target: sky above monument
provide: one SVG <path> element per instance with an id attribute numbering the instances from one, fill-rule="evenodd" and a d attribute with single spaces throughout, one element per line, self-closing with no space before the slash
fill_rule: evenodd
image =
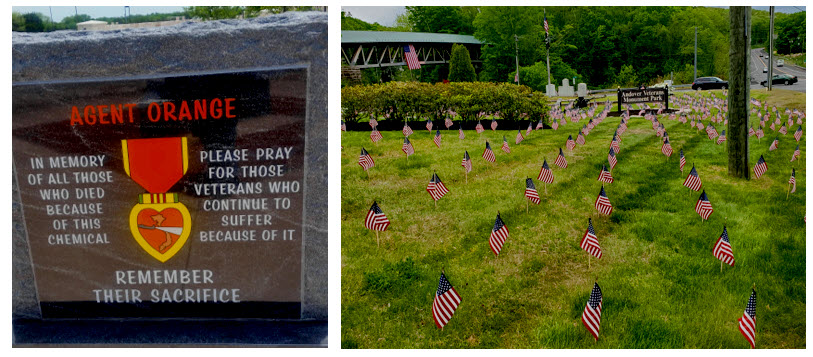
<path id="1" fill-rule="evenodd" d="M 124 6 L 80 6 L 76 7 L 72 6 L 13 6 L 11 11 L 22 13 L 38 12 L 48 16 L 53 15 L 53 22 L 59 22 L 66 17 L 75 15 L 76 13 L 89 15 L 93 18 L 106 17 L 115 17 L 124 16 Z M 130 6 L 130 15 L 144 15 L 154 13 L 169 13 L 183 11 L 183 6 Z"/>
<path id="2" fill-rule="evenodd" d="M 384 26 L 394 26 L 397 16 L 406 12 L 405 6 L 342 6 L 342 10 L 351 14 L 355 18 L 371 23 L 378 23 Z M 805 7 L 791 6 L 777 6 L 775 11 L 785 13 L 793 13 L 801 11 L 805 11 Z M 754 9 L 767 11 L 769 6 L 755 6 Z M 719 7 L 727 8 L 724 5 Z"/>

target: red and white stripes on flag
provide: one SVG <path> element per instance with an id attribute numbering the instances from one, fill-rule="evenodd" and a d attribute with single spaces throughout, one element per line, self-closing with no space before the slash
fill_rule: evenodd
<path id="1" fill-rule="evenodd" d="M 453 121 L 448 117 L 446 117 L 444 123 L 445 127 L 448 129 L 453 125 Z"/>
<path id="2" fill-rule="evenodd" d="M 735 260 L 733 254 L 733 252 L 728 235 L 726 227 L 724 225 L 724 229 L 721 235 L 718 239 L 713 250 L 713 255 L 718 259 L 727 264 L 731 266 L 735 266 Z"/>
<path id="3" fill-rule="evenodd" d="M 521 143 L 524 139 L 520 130 L 518 128 L 518 131 L 515 140 L 515 144 L 517 144 Z"/>
<path id="4" fill-rule="evenodd" d="M 504 135 L 504 139 L 503 144 L 501 148 L 501 150 L 505 152 L 506 153 L 510 153 L 511 151 L 506 138 Z"/>
<path id="5" fill-rule="evenodd" d="M 683 151 L 681 148 L 680 153 L 679 168 L 682 174 L 686 161 L 683 153 Z"/>
<path id="6" fill-rule="evenodd" d="M 373 205 L 371 206 L 365 219 L 365 226 L 367 229 L 379 231 L 385 231 L 390 224 L 390 222 L 386 216 L 377 204 L 378 203 L 374 201 Z"/>
<path id="7" fill-rule="evenodd" d="M 493 227 L 490 235 L 489 242 L 491 248 L 495 255 L 499 255 L 500 251 L 509 235 L 509 232 L 507 227 L 502 220 L 499 213 L 498 214 Z"/>
<path id="8" fill-rule="evenodd" d="M 414 154 L 414 148 L 408 138 L 409 137 L 404 137 L 404 142 L 402 146 L 402 151 L 408 156 Z"/>
<path id="9" fill-rule="evenodd" d="M 443 197 L 449 191 L 442 182 L 438 175 L 434 172 L 426 188 L 426 190 L 435 201 L 436 201 Z"/>
<path id="10" fill-rule="evenodd" d="M 727 140 L 726 136 L 726 132 L 725 129 L 723 129 L 716 142 L 717 145 L 719 145 Z"/>
<path id="11" fill-rule="evenodd" d="M 584 135 L 582 131 L 581 130 L 576 139 L 576 143 L 577 143 L 580 145 L 585 145 L 585 139 Z"/>
<path id="12" fill-rule="evenodd" d="M 417 52 L 412 44 L 403 46 L 404 56 L 405 62 L 406 60 L 407 65 L 410 70 L 419 69 L 421 68 L 420 62 L 417 56 Z"/>
<path id="13" fill-rule="evenodd" d="M 402 130 L 403 135 L 408 137 L 409 136 L 413 134 L 413 131 L 406 122 Z"/>
<path id="14" fill-rule="evenodd" d="M 608 154 L 608 162 L 610 165 L 610 170 L 613 170 L 615 165 L 617 164 L 617 160 L 615 156 L 614 150 L 611 147 Z"/>
<path id="15" fill-rule="evenodd" d="M 459 134 L 458 136 L 460 140 L 461 140 L 465 139 L 465 135 L 462 129 L 462 123 L 459 127 Z"/>
<path id="16" fill-rule="evenodd" d="M 544 161 L 537 179 L 548 184 L 552 184 L 554 181 L 554 176 L 547 163 L 545 159 Z"/>
<path id="17" fill-rule="evenodd" d="M 561 168 L 567 168 L 568 164 L 566 159 L 561 148 L 560 149 L 559 154 L 556 159 L 555 162 L 555 164 Z"/>
<path id="18" fill-rule="evenodd" d="M 789 185 L 792 185 L 792 190 L 791 188 L 790 193 L 795 193 L 796 189 L 795 169 L 795 168 L 791 169 L 793 170 L 791 175 L 789 181 L 788 180 Z"/>
<path id="19" fill-rule="evenodd" d="M 672 152 L 673 152 L 670 144 L 668 138 L 666 138 L 663 145 L 661 150 L 664 155 L 668 157 L 671 157 Z"/>
<path id="20" fill-rule="evenodd" d="M 601 290 L 599 286 L 596 282 L 584 310 L 582 317 L 582 321 L 584 325 L 593 336 L 596 341 L 599 336 L 600 325 L 602 305 L 603 299 Z"/>
<path id="21" fill-rule="evenodd" d="M 598 178 L 598 181 L 601 181 L 607 183 L 612 183 L 614 180 L 609 170 L 608 170 L 606 165 L 603 165 L 602 169 Z"/>
<path id="22" fill-rule="evenodd" d="M 461 302 L 463 300 L 449 282 L 442 272 L 439 283 L 433 302 L 432 309 L 433 318 L 437 327 L 442 329 L 450 320 Z"/>
<path id="23" fill-rule="evenodd" d="M 750 137 L 755 135 L 756 133 L 754 129 L 753 130 L 753 126 L 751 126 L 749 130 L 748 136 Z"/>
<path id="24" fill-rule="evenodd" d="M 492 119 L 491 126 L 490 126 L 493 131 L 495 131 L 498 125 L 498 124 L 495 119 Z"/>
<path id="25" fill-rule="evenodd" d="M 756 333 L 755 329 L 756 321 L 755 323 L 756 315 L 756 292 L 752 288 L 752 292 L 742 317 L 738 320 L 739 326 L 739 330 L 749 343 L 752 349 L 755 348 L 755 337 Z"/>
<path id="26" fill-rule="evenodd" d="M 486 141 L 486 147 L 482 155 L 483 158 L 487 161 L 494 163 L 495 161 L 495 156 L 492 150 L 488 141 Z"/>
<path id="27" fill-rule="evenodd" d="M 427 130 L 431 133 L 431 131 L 433 127 L 433 121 L 432 123 L 431 119 L 427 119 L 427 122 L 425 126 Z"/>
<path id="28" fill-rule="evenodd" d="M 592 255 L 600 259 L 602 256 L 602 251 L 600 246 L 594 229 L 590 218 L 588 218 L 588 227 L 581 241 L 580 245 L 583 250 Z"/>
<path id="29" fill-rule="evenodd" d="M 695 191 L 699 191 L 702 185 L 701 179 L 700 179 L 698 174 L 694 165 L 693 165 L 692 169 L 683 184 L 684 186 L 689 188 Z"/>
<path id="30" fill-rule="evenodd" d="M 525 197 L 532 202 L 533 202 L 538 205 L 541 201 L 539 195 L 531 178 L 526 178 L 526 182 Z"/>
<path id="31" fill-rule="evenodd" d="M 472 169 L 472 165 L 471 160 L 469 154 L 465 150 L 463 159 L 460 166 L 464 167 L 466 173 L 470 172 Z"/>
<path id="32" fill-rule="evenodd" d="M 797 146 L 794 152 L 790 161 L 791 162 L 800 157 L 800 151 L 798 143 Z"/>
<path id="33" fill-rule="evenodd" d="M 366 171 L 370 168 L 375 166 L 374 160 L 372 158 L 367 151 L 363 148 L 362 147 L 361 152 L 361 153 L 359 157 L 358 164 Z"/>
<path id="34" fill-rule="evenodd" d="M 794 137 L 797 142 L 800 141 L 801 137 L 803 132 L 801 126 L 799 126 L 795 132 L 794 135 Z"/>
<path id="35" fill-rule="evenodd" d="M 607 196 L 603 186 L 602 186 L 599 194 L 595 202 L 595 208 L 601 213 L 606 215 L 610 215 L 612 213 L 613 207 Z"/>
<path id="36" fill-rule="evenodd" d="M 480 121 L 478 119 L 478 122 L 475 128 L 476 132 L 479 134 L 483 132 L 484 130 L 484 129 Z"/>
<path id="37" fill-rule="evenodd" d="M 370 137 L 372 142 L 376 143 L 382 139 L 382 136 L 380 132 L 374 127 L 371 132 Z"/>
<path id="38" fill-rule="evenodd" d="M 698 214 L 705 220 L 707 220 L 709 216 L 713 213 L 713 209 L 711 204 L 704 189 L 696 204 L 696 208 L 695 209 Z"/>
<path id="39" fill-rule="evenodd" d="M 759 179 L 767 170 L 767 165 L 762 155 L 761 155 L 759 159 L 754 168 L 755 179 Z"/>
<path id="40" fill-rule="evenodd" d="M 566 142 L 566 148 L 567 148 L 571 151 L 574 149 L 576 144 L 574 140 L 572 139 L 572 135 L 569 135 L 569 136 Z"/>
<path id="41" fill-rule="evenodd" d="M 440 130 L 437 130 L 433 140 L 437 147 L 440 148 L 441 146 L 441 135 Z"/>

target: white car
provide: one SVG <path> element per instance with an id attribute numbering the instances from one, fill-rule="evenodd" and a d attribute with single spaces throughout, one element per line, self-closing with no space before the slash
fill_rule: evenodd
<path id="1" fill-rule="evenodd" d="M 778 61 L 777 59 L 776 66 L 779 67 L 783 67 L 784 63 L 784 60 L 780 59 Z"/>
<path id="2" fill-rule="evenodd" d="M 763 73 L 767 73 L 768 71 L 768 67 L 764 67 L 763 69 Z"/>

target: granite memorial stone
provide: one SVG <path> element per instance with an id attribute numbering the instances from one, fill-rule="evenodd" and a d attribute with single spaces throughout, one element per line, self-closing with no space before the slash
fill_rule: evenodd
<path id="1" fill-rule="evenodd" d="M 580 97 L 585 97 L 589 94 L 588 93 L 587 87 L 585 83 L 579 83 L 578 85 L 577 96 Z"/>
<path id="2" fill-rule="evenodd" d="M 325 13 L 287 13 L 256 19 L 181 24 L 164 28 L 98 32 L 63 31 L 47 34 L 13 34 L 12 134 L 14 187 L 13 308 L 15 343 L 164 343 L 327 344 L 327 208 L 326 81 L 327 17 Z M 83 336 L 54 335 L 55 326 L 90 332 Z M 152 333 L 135 333 L 148 327 Z"/>
<path id="3" fill-rule="evenodd" d="M 550 84 L 546 85 L 546 96 L 550 97 L 554 97 L 557 96 L 556 88 L 555 84 Z"/>
<path id="4" fill-rule="evenodd" d="M 559 96 L 570 97 L 574 96 L 574 88 L 569 83 L 569 79 L 565 78 L 564 80 L 563 78 L 562 84 L 559 88 L 558 92 Z"/>

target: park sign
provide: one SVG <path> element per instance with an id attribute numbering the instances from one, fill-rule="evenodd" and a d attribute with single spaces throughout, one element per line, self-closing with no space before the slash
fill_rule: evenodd
<path id="1" fill-rule="evenodd" d="M 288 13 L 259 19 L 183 24 L 171 28 L 137 29 L 109 32 L 65 32 L 13 35 L 12 116 L 14 282 L 13 313 L 16 343 L 218 343 L 325 344 L 327 311 L 326 144 L 326 13 Z M 99 54 L 91 57 L 75 57 L 76 51 Z M 55 333 L 68 328 L 74 334 Z"/>
<path id="2" fill-rule="evenodd" d="M 665 88 L 648 88 L 644 89 L 618 89 L 618 96 L 619 112 L 622 104 L 627 104 L 648 103 L 657 102 L 664 103 L 668 111 L 668 90 Z"/>

